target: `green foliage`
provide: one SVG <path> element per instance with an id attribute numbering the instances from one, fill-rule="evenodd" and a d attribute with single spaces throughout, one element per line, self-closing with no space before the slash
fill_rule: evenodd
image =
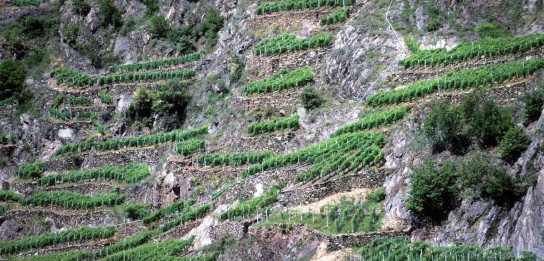
<path id="1" fill-rule="evenodd" d="M 430 260 L 441 261 L 464 260 L 494 261 L 503 260 L 523 260 L 516 258 L 512 250 L 499 247 L 488 248 L 486 249 L 471 245 L 447 246 L 433 246 L 429 243 L 421 241 L 412 241 L 407 237 L 388 238 L 384 237 L 374 239 L 371 243 L 366 245 L 359 251 L 363 260 L 403 261 L 416 260 Z"/>
<path id="2" fill-rule="evenodd" d="M 293 116 L 274 118 L 266 121 L 256 122 L 250 125 L 247 130 L 249 134 L 256 135 L 289 129 L 291 130 L 295 130 L 299 128 L 299 118 L 298 114 Z"/>
<path id="3" fill-rule="evenodd" d="M 113 138 L 102 141 L 89 140 L 78 142 L 65 144 L 56 151 L 56 155 L 60 155 L 87 151 L 93 148 L 98 151 L 118 150 L 124 147 L 129 147 L 127 148 L 150 146 L 170 142 L 179 142 L 201 135 L 207 134 L 208 130 L 207 126 L 203 126 L 203 127 L 195 129 L 182 131 L 178 130 L 164 133 L 159 133 L 150 135 L 134 137 L 118 138 Z"/>
<path id="4" fill-rule="evenodd" d="M 406 207 L 413 212 L 433 217 L 442 217 L 455 206 L 455 201 L 458 192 L 455 186 L 456 178 L 453 165 L 449 163 L 444 164 L 440 167 L 436 167 L 434 161 L 427 160 L 414 168 L 410 182 Z"/>
<path id="5" fill-rule="evenodd" d="M 268 77 L 264 79 L 259 80 L 248 83 L 242 87 L 242 91 L 247 94 L 259 93 L 265 93 L 275 91 L 279 91 L 291 88 L 296 88 L 304 85 L 312 81 L 314 77 L 314 74 L 311 67 L 300 67 L 293 70 L 289 70 L 285 69 L 274 73 Z"/>
<path id="6" fill-rule="evenodd" d="M 195 70 L 193 69 L 168 70 L 162 71 L 136 72 L 131 73 L 113 74 L 102 76 L 91 76 L 85 73 L 79 72 L 63 67 L 56 70 L 51 76 L 55 78 L 59 84 L 64 83 L 70 86 L 75 86 L 80 87 L 90 85 L 102 85 L 124 83 L 155 81 L 171 79 L 191 79 L 195 74 Z"/>
<path id="7" fill-rule="evenodd" d="M 143 223 L 144 225 L 148 225 L 165 217 L 169 215 L 171 215 L 179 213 L 183 213 L 190 209 L 190 207 L 197 201 L 193 198 L 191 198 L 185 201 L 180 201 L 174 202 L 165 207 L 156 210 L 147 216 L 143 218 Z"/>
<path id="8" fill-rule="evenodd" d="M 112 96 L 105 91 L 106 90 L 101 90 L 100 92 L 99 90 L 98 96 L 102 103 L 107 104 L 112 104 Z"/>
<path id="9" fill-rule="evenodd" d="M 25 74 L 22 63 L 9 58 L 0 63 L 0 100 L 6 99 L 14 96 L 18 96 L 22 91 L 24 86 Z"/>
<path id="10" fill-rule="evenodd" d="M 262 41 L 257 44 L 253 49 L 253 53 L 256 55 L 272 55 L 301 50 L 309 49 L 324 46 L 331 44 L 333 38 L 332 33 L 328 32 L 322 32 L 312 37 L 305 39 L 298 39 L 295 35 L 289 34 L 282 34 Z"/>
<path id="11" fill-rule="evenodd" d="M 303 90 L 300 97 L 302 105 L 306 110 L 310 110 L 315 109 L 319 107 L 323 104 L 324 100 L 318 92 L 314 87 L 307 87 L 303 89 Z"/>
<path id="12" fill-rule="evenodd" d="M 200 155 L 196 158 L 196 162 L 202 165 L 213 166 L 223 166 L 227 165 L 234 166 L 238 166 L 242 165 L 249 164 L 259 163 L 266 159 L 276 155 L 274 152 L 268 151 L 260 151 L 258 152 L 249 152 L 227 153 L 222 153 L 204 154 Z"/>
<path id="13" fill-rule="evenodd" d="M 168 32 L 167 37 L 168 41 L 175 45 L 175 49 L 181 53 L 186 54 L 194 52 L 196 49 L 194 42 L 193 30 L 191 27 L 182 25 L 174 28 Z"/>
<path id="14" fill-rule="evenodd" d="M 526 92 L 523 97 L 524 106 L 523 111 L 523 117 L 526 124 L 536 121 L 540 116 L 543 108 L 544 102 L 544 90 L 540 89 L 533 92 Z"/>
<path id="15" fill-rule="evenodd" d="M 501 25 L 493 23 L 484 23 L 479 25 L 475 28 L 475 32 L 482 38 L 501 38 L 506 36 L 509 34 L 508 29 L 506 26 Z"/>
<path id="16" fill-rule="evenodd" d="M 98 1 L 99 7 L 98 16 L 100 20 L 100 23 L 102 27 L 106 27 L 110 25 L 114 27 L 112 28 L 119 29 L 122 25 L 122 17 L 120 12 L 118 8 L 114 5 L 112 1 L 108 0 L 100 0 Z"/>
<path id="17" fill-rule="evenodd" d="M 94 239 L 102 239 L 112 237 L 115 232 L 114 226 L 110 227 L 100 227 L 94 228 L 88 227 L 84 227 L 56 232 L 46 233 L 34 236 L 22 238 L 17 240 L 4 241 L 0 246 L 0 254 L 4 255 L 7 254 L 14 254 L 28 250 L 42 248 L 52 245 L 57 244 L 71 242 L 81 242 Z"/>
<path id="18" fill-rule="evenodd" d="M 370 192 L 366 195 L 366 201 L 374 203 L 378 203 L 384 201 L 386 196 L 385 189 L 383 188 L 379 189 L 377 189 Z"/>
<path id="19" fill-rule="evenodd" d="M 144 119 L 148 119 L 151 117 L 152 111 L 151 107 L 153 102 L 151 94 L 147 89 L 148 88 L 141 86 L 143 87 L 138 87 L 131 98 L 131 101 L 128 110 L 127 114 L 127 118 L 131 121 L 136 121 Z"/>
<path id="20" fill-rule="evenodd" d="M 425 25 L 425 30 L 429 32 L 432 32 L 437 30 L 441 28 L 442 26 L 442 21 L 441 12 L 434 2 L 430 1 L 429 2 L 425 2 L 425 10 L 428 16 L 428 18 Z"/>
<path id="21" fill-rule="evenodd" d="M 425 80 L 421 80 L 402 88 L 378 92 L 368 97 L 367 104 L 371 106 L 375 106 L 387 104 L 392 104 L 411 101 L 422 96 L 428 95 L 440 90 L 459 89 L 463 89 L 480 86 L 497 82 L 503 82 L 514 77 L 523 77 L 531 74 L 539 69 L 544 68 L 544 59 L 537 59 L 533 58 L 527 60 L 508 62 L 483 66 L 475 68 L 466 69 L 448 73 L 437 79 Z"/>
<path id="22" fill-rule="evenodd" d="M 85 0 L 72 0 L 72 7 L 75 13 L 82 16 L 87 16 L 91 9 L 91 7 L 87 1 Z"/>
<path id="23" fill-rule="evenodd" d="M 404 37 L 404 39 L 405 43 L 412 54 L 416 54 L 421 51 L 421 50 L 418 43 L 412 38 L 407 36 L 408 37 Z M 409 58 L 404 58 L 407 59 Z"/>
<path id="24" fill-rule="evenodd" d="M 148 207 L 146 204 L 140 203 L 129 203 L 131 204 L 127 204 L 121 205 L 122 210 L 126 215 L 126 217 L 131 219 L 134 220 L 140 220 L 148 215 Z"/>
<path id="25" fill-rule="evenodd" d="M 198 139 L 191 139 L 176 144 L 176 153 L 180 154 L 184 156 L 188 156 L 193 154 L 198 151 L 204 150 L 205 146 L 205 144 L 204 140 Z"/>
<path id="26" fill-rule="evenodd" d="M 64 208 L 81 209 L 85 209 L 102 206 L 111 206 L 118 205 L 124 202 L 126 196 L 112 193 L 97 195 L 88 195 L 67 191 L 51 191 L 47 192 L 38 192 L 33 195 L 22 200 L 21 204 L 25 205 L 44 206 L 55 205 Z"/>
<path id="27" fill-rule="evenodd" d="M 194 236 L 186 240 L 167 240 L 147 243 L 125 251 L 106 256 L 103 260 L 106 261 L 113 261 L 136 260 L 162 260 L 167 261 L 180 260 L 179 254 L 187 250 L 192 244 L 194 240 Z"/>
<path id="28" fill-rule="evenodd" d="M 479 144 L 483 147 L 489 147 L 496 146 L 508 130 L 514 125 L 512 117 L 508 112 L 498 107 L 493 100 L 486 100 L 481 108 L 474 111 L 474 118 L 472 122 L 472 128 L 475 134 L 475 136 Z"/>
<path id="29" fill-rule="evenodd" d="M 355 3 L 350 0 L 341 1 L 327 0 L 280 0 L 273 2 L 263 2 L 256 8 L 255 13 L 259 15 L 269 14 L 275 12 L 293 10 L 299 10 L 317 8 L 323 6 L 336 6 L 351 5 Z"/>
<path id="30" fill-rule="evenodd" d="M 19 178 L 26 179 L 37 178 L 41 177 L 42 172 L 44 165 L 44 163 L 40 161 L 32 160 L 34 161 L 27 162 L 17 168 L 19 169 L 16 170 L 16 174 Z"/>
<path id="31" fill-rule="evenodd" d="M 5 212 L 5 207 L 2 205 L 0 205 L 0 216 L 2 216 Z"/>
<path id="32" fill-rule="evenodd" d="M 343 7 L 342 8 L 338 8 L 334 11 L 328 15 L 320 19 L 320 24 L 323 25 L 329 25 L 338 23 L 342 23 L 346 21 L 349 15 L 349 11 L 347 8 Z"/>
<path id="33" fill-rule="evenodd" d="M 69 171 L 62 173 L 55 174 L 44 176 L 37 180 L 38 185 L 52 186 L 58 183 L 62 184 L 67 183 L 71 183 L 94 180 L 100 180 L 115 181 L 125 183 L 134 183 L 142 180 L 149 175 L 149 168 L 147 164 L 132 162 L 125 166 L 118 166 L 110 164 L 101 167 L 85 170 Z"/>
<path id="34" fill-rule="evenodd" d="M 387 109 L 371 112 L 365 115 L 359 120 L 353 123 L 343 126 L 334 132 L 331 136 L 332 137 L 338 136 L 343 134 L 356 132 L 374 128 L 395 122 L 403 118 L 409 111 L 409 106 L 400 106 Z"/>
<path id="35" fill-rule="evenodd" d="M 364 166 L 376 165 L 383 159 L 383 153 L 379 146 L 383 141 L 383 135 L 378 133 L 361 132 L 357 132 L 339 136 L 313 144 L 297 151 L 284 154 L 268 158 L 262 162 L 254 165 L 243 171 L 243 178 L 267 170 L 274 168 L 298 164 L 314 164 L 311 168 L 295 176 L 296 181 L 303 181 L 312 179 L 335 171 L 339 173 L 345 172 L 346 173 Z"/>
<path id="36" fill-rule="evenodd" d="M 219 11 L 213 9 L 209 9 L 203 19 L 200 23 L 196 25 L 193 33 L 196 37 L 200 36 L 205 38 L 208 44 L 211 46 L 217 41 L 217 33 L 223 25 L 223 19 L 221 16 Z"/>
<path id="37" fill-rule="evenodd" d="M 433 106 L 432 110 L 425 119 L 423 127 L 423 131 L 428 141 L 432 144 L 433 150 L 439 152 L 444 150 L 448 150 L 455 154 L 464 154 L 470 144 L 470 136 L 467 129 L 464 124 L 463 118 L 464 114 L 460 113 L 464 110 L 458 107 L 453 107 L 446 102 L 442 102 Z"/>
<path id="38" fill-rule="evenodd" d="M 428 66 L 440 64 L 447 64 L 466 61 L 475 58 L 480 58 L 481 56 L 492 57 L 499 57 L 509 54 L 522 53 L 544 45 L 544 34 L 538 33 L 511 38 L 486 38 L 473 42 L 462 42 L 449 51 L 443 48 L 429 50 L 411 49 L 412 54 L 398 63 L 406 68 L 425 65 Z M 409 41 L 405 42 L 409 47 L 414 45 Z"/>
<path id="39" fill-rule="evenodd" d="M 411 177 L 406 205 L 408 209 L 414 211 L 415 213 L 439 219 L 445 217 L 449 211 L 453 209 L 463 197 L 467 196 L 482 197 L 494 199 L 499 204 L 511 204 L 520 198 L 525 192 L 527 187 L 523 185 L 521 180 L 511 178 L 505 170 L 493 164 L 491 158 L 485 155 L 478 154 L 453 162 L 444 162 L 438 167 L 434 161 L 426 160 L 415 167 Z"/>
<path id="40" fill-rule="evenodd" d="M 159 15 L 155 15 L 148 21 L 150 21 L 148 30 L 152 35 L 155 38 L 162 38 L 166 36 L 170 29 L 168 23 L 164 17 L 165 16 Z"/>
<path id="41" fill-rule="evenodd" d="M 137 63 L 127 64 L 118 65 L 109 67 L 109 71 L 112 73 L 127 72 L 135 71 L 146 70 L 158 69 L 164 67 L 180 65 L 191 62 L 196 61 L 203 57 L 204 52 L 194 52 L 189 54 L 179 57 L 168 58 Z"/>
<path id="42" fill-rule="evenodd" d="M 529 137 L 524 133 L 523 129 L 516 127 L 512 127 L 504 136 L 500 141 L 498 150 L 500 155 L 502 159 L 511 164 L 515 162 L 518 159 L 522 152 L 526 150 L 530 143 Z"/>
<path id="43" fill-rule="evenodd" d="M 283 184 L 276 184 L 260 196 L 254 197 L 248 200 L 242 201 L 235 206 L 220 214 L 220 219 L 224 220 L 236 217 L 240 217 L 246 215 L 255 213 L 257 209 L 263 209 L 268 206 L 276 202 L 277 202 L 278 196 L 279 193 L 284 186 Z"/>
<path id="44" fill-rule="evenodd" d="M 160 6 L 159 4 L 159 0 L 142 0 L 142 2 L 146 7 L 145 15 L 148 16 L 150 16 L 154 14 L 159 11 Z"/>
<path id="45" fill-rule="evenodd" d="M 206 215 L 210 210 L 212 205 L 210 203 L 206 203 L 199 206 L 192 208 L 190 208 L 183 213 L 182 215 L 171 221 L 169 221 L 159 226 L 158 230 L 164 233 L 165 232 L 174 227 L 185 222 L 193 221 Z"/>
<path id="46" fill-rule="evenodd" d="M 14 202 L 18 202 L 22 200 L 23 198 L 22 196 L 12 191 L 8 190 L 0 190 L 0 201 L 5 202 L 11 201 Z"/>
<path id="47" fill-rule="evenodd" d="M 92 102 L 90 98 L 88 97 L 80 97 L 69 94 L 66 98 L 67 98 L 67 102 L 71 105 L 89 106 L 92 105 Z"/>
<path id="48" fill-rule="evenodd" d="M 13 5 L 21 7 L 24 6 L 39 6 L 40 4 L 40 0 L 16 0 L 12 1 Z"/>

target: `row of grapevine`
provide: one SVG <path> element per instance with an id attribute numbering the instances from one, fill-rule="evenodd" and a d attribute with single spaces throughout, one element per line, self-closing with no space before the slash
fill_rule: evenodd
<path id="1" fill-rule="evenodd" d="M 302 224 L 308 227 L 322 231 L 327 234 L 345 234 L 361 232 L 370 232 L 375 231 L 381 228 L 381 222 L 384 215 L 383 207 L 381 203 L 385 196 L 382 190 L 378 190 L 369 193 L 364 202 L 350 198 L 341 198 L 340 202 L 330 203 L 321 206 L 318 213 L 311 211 L 305 213 L 299 210 L 286 209 L 265 209 L 260 211 L 261 215 L 261 221 L 256 224 L 256 226 L 274 224 Z M 382 197 L 376 198 L 371 197 L 381 192 Z"/>
<path id="2" fill-rule="evenodd" d="M 31 162 L 27 162 L 20 166 L 15 170 L 15 174 L 18 178 L 25 179 L 36 178 L 40 177 L 44 166 L 44 163 L 40 161 L 29 161 Z"/>
<path id="3" fill-rule="evenodd" d="M 22 200 L 23 198 L 21 195 L 16 193 L 16 192 L 8 190 L 0 190 L 0 201 L 5 202 L 11 201 L 12 202 L 18 202 Z"/>
<path id="4" fill-rule="evenodd" d="M 33 256 L 21 259 L 28 261 L 44 261 L 57 260 L 68 261 L 91 260 L 96 260 L 103 257 L 122 251 L 137 247 L 147 242 L 154 236 L 159 234 L 159 230 L 147 230 L 136 234 L 122 239 L 106 247 L 93 251 L 70 251 L 41 255 Z"/>
<path id="5" fill-rule="evenodd" d="M 294 10 L 299 10 L 317 8 L 325 6 L 343 6 L 355 4 L 353 0 L 278 0 L 280 1 L 268 2 L 263 2 L 256 8 L 255 13 L 259 15 L 269 14 L 274 12 Z"/>
<path id="6" fill-rule="evenodd" d="M 100 90 L 102 91 L 99 91 L 98 96 L 101 102 L 105 104 L 112 104 L 113 99 L 111 98 L 113 97 L 104 90 Z"/>
<path id="7" fill-rule="evenodd" d="M 544 58 L 533 58 L 528 60 L 516 61 L 499 64 L 494 64 L 452 72 L 445 75 L 437 79 L 427 80 L 421 80 L 402 88 L 378 92 L 370 96 L 367 100 L 367 104 L 371 106 L 375 106 L 387 104 L 392 104 L 411 101 L 419 97 L 434 93 L 435 91 L 453 89 L 462 89 L 490 84 L 497 82 L 503 82 L 515 78 L 525 77 L 544 67 Z"/>
<path id="8" fill-rule="evenodd" d="M 117 166 L 110 164 L 108 164 L 102 167 L 86 170 L 69 171 L 62 173 L 44 176 L 37 180 L 38 185 L 47 186 L 58 184 L 95 180 L 104 180 L 121 182 L 126 183 L 134 183 L 142 180 L 149 175 L 149 168 L 147 164 L 132 162 L 125 166 Z"/>
<path id="9" fill-rule="evenodd" d="M 67 103 L 71 105 L 89 106 L 92 105 L 92 100 L 88 97 L 80 97 L 72 95 L 67 95 Z"/>
<path id="10" fill-rule="evenodd" d="M 243 178 L 273 168 L 305 163 L 309 164 L 313 164 L 329 171 L 337 170 L 341 172 L 340 166 L 337 162 L 343 163 L 345 159 L 355 155 L 359 155 L 354 160 L 364 159 L 370 155 L 374 155 L 372 159 L 368 159 L 364 162 L 359 162 L 359 164 L 378 164 L 384 152 L 376 152 L 383 141 L 383 134 L 379 133 L 361 132 L 357 132 L 338 136 L 330 139 L 313 144 L 300 150 L 269 158 L 265 160 L 260 164 L 256 164 L 243 171 Z"/>
<path id="11" fill-rule="evenodd" d="M 403 118 L 409 111 L 409 107 L 405 105 L 388 109 L 380 110 L 369 113 L 365 115 L 359 120 L 353 123 L 343 126 L 334 132 L 331 136 L 332 137 L 338 136 L 342 134 L 350 133 L 369 129 L 392 123 L 397 121 Z"/>
<path id="12" fill-rule="evenodd" d="M 145 82 L 162 80 L 173 79 L 191 79 L 196 73 L 194 69 L 169 70 L 163 71 L 136 72 L 132 73 L 113 74 L 101 76 L 93 76 L 63 67 L 56 70 L 52 75 L 56 79 L 58 83 L 65 83 L 70 86 L 77 86 L 79 87 L 93 85 L 102 85 L 124 83 Z"/>
<path id="13" fill-rule="evenodd" d="M 277 155 L 273 152 L 269 151 L 260 151 L 256 152 L 247 152 L 225 153 L 211 153 L 199 155 L 196 159 L 196 162 L 202 165 L 207 166 L 226 166 L 224 165 L 236 166 L 248 164 L 261 163 L 264 159 Z"/>
<path id="14" fill-rule="evenodd" d="M 447 246 L 433 246 L 429 243 L 420 241 L 413 242 L 407 237 L 388 238 L 375 238 L 372 242 L 362 247 L 359 251 L 362 260 L 381 260 L 385 261 L 404 260 L 429 260 L 442 261 L 465 260 L 496 261 L 538 260 L 535 257 L 531 257 L 532 253 L 522 251 L 519 258 L 509 249 L 498 247 L 494 247 L 485 249 L 477 246 L 471 245 Z"/>
<path id="15" fill-rule="evenodd" d="M 254 135 L 273 132 L 287 129 L 294 130 L 299 129 L 299 116 L 297 115 L 287 117 L 281 117 L 272 119 L 265 121 L 258 122 L 251 124 L 248 128 L 248 133 Z"/>
<path id="16" fill-rule="evenodd" d="M 3 106 L 14 104 L 12 103 L 14 102 L 16 98 L 15 96 L 11 96 L 13 97 L 10 97 L 0 101 L 0 107 L 4 107 Z"/>
<path id="17" fill-rule="evenodd" d="M 275 91 L 279 91 L 291 88 L 295 88 L 303 86 L 310 82 L 314 80 L 314 74 L 311 67 L 302 67 L 291 70 L 289 69 L 284 69 L 277 72 L 264 79 L 259 80 L 251 82 L 246 84 L 242 87 L 242 91 L 247 94 L 259 93 L 265 93 Z"/>
<path id="18" fill-rule="evenodd" d="M 5 207 L 2 205 L 0 205 L 0 216 L 2 216 L 5 212 Z"/>
<path id="19" fill-rule="evenodd" d="M 169 221 L 159 226 L 158 230 L 162 232 L 165 232 L 169 230 L 174 227 L 186 222 L 193 221 L 200 218 L 205 216 L 210 210 L 211 209 L 211 205 L 210 203 L 207 203 L 188 209 L 182 215 L 171 221 Z"/>
<path id="20" fill-rule="evenodd" d="M 349 12 L 347 8 L 343 7 L 339 8 L 338 8 L 334 11 L 328 15 L 320 19 L 320 24 L 323 25 L 329 25 L 338 23 L 342 23 L 346 21 L 349 15 Z"/>
<path id="21" fill-rule="evenodd" d="M 180 142 L 197 136 L 206 134 L 208 131 L 207 125 L 199 128 L 190 130 L 183 130 L 185 131 L 177 130 L 164 133 L 160 133 L 143 136 L 120 138 L 113 138 L 102 141 L 97 141 L 90 139 L 82 142 L 68 143 L 63 145 L 56 151 L 56 155 L 61 155 L 71 153 L 77 153 L 93 149 L 100 151 L 117 150 L 123 148 L 143 147 L 166 143 L 169 142 Z"/>
<path id="22" fill-rule="evenodd" d="M 290 34 L 282 34 L 262 41 L 257 44 L 253 49 L 253 53 L 256 55 L 265 55 L 265 56 L 308 49 L 324 46 L 330 45 L 333 38 L 332 33 L 328 32 L 323 32 L 311 37 L 306 39 L 302 39 L 298 38 L 294 35 Z"/>
<path id="23" fill-rule="evenodd" d="M 462 42 L 454 48 L 448 51 L 444 48 L 428 50 L 417 49 L 412 51 L 411 55 L 404 59 L 398 63 L 406 68 L 417 66 L 422 66 L 442 64 L 446 64 L 465 61 L 474 58 L 478 58 L 482 56 L 491 57 L 497 57 L 509 54 L 522 53 L 532 49 L 544 46 L 544 34 L 539 33 L 530 34 L 513 38 L 485 38 L 475 42 Z"/>
<path id="24" fill-rule="evenodd" d="M 20 202 L 24 205 L 45 206 L 53 205 L 64 208 L 79 209 L 85 209 L 102 206 L 114 206 L 123 203 L 125 199 L 125 195 L 121 195 L 113 193 L 94 195 L 87 195 L 69 191 L 49 191 L 47 192 L 38 192 L 31 196 L 24 199 Z"/>
<path id="25" fill-rule="evenodd" d="M 101 260 L 108 261 L 114 261 L 137 260 L 163 260 L 167 261 L 174 260 L 180 260 L 179 254 L 185 251 L 192 245 L 194 240 L 194 236 L 186 240 L 168 240 L 156 242 L 150 242 L 125 251 L 115 253 L 107 256 Z"/>
<path id="26" fill-rule="evenodd" d="M 65 230 L 64 231 L 47 233 L 23 238 L 15 240 L 5 241 L 0 244 L 0 255 L 10 254 L 14 254 L 28 250 L 46 247 L 52 245 L 69 242 L 80 242 L 95 239 L 102 239 L 111 237 L 114 235 L 115 231 L 114 227 L 98 227 L 94 228 L 90 227 L 81 227 L 81 228 Z"/>
<path id="27" fill-rule="evenodd" d="M 196 61 L 203 57 L 205 53 L 203 52 L 195 52 L 179 57 L 167 58 L 163 59 L 127 64 L 118 65 L 109 67 L 110 73 L 127 72 L 134 71 L 147 70 L 158 69 L 164 67 L 179 65 L 191 62 Z"/>
<path id="28" fill-rule="evenodd" d="M 164 217 L 178 213 L 181 213 L 189 209 L 196 201 L 194 198 L 191 198 L 185 201 L 180 201 L 174 202 L 165 207 L 159 209 L 153 212 L 144 218 L 143 219 L 143 223 L 144 225 L 148 225 L 152 223 L 153 222 L 157 221 Z"/>
<path id="29" fill-rule="evenodd" d="M 176 153 L 185 156 L 191 155 L 199 151 L 204 150 L 205 146 L 205 144 L 204 140 L 198 139 L 188 139 L 190 140 L 183 141 L 176 144 Z"/>
<path id="30" fill-rule="evenodd" d="M 39 6 L 40 4 L 40 0 L 13 0 L 12 3 L 14 5 L 19 7 L 26 6 Z"/>
<path id="31" fill-rule="evenodd" d="M 276 184 L 264 193 L 263 194 L 244 201 L 242 201 L 235 206 L 220 214 L 220 219 L 224 220 L 236 217 L 241 217 L 245 215 L 255 213 L 256 209 L 262 209 L 276 202 L 277 202 L 279 192 L 280 192 L 283 187 L 283 184 Z"/>

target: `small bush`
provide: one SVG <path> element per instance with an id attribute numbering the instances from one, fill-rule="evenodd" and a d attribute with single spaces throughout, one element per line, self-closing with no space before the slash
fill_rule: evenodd
<path id="1" fill-rule="evenodd" d="M 159 9 L 159 4 L 158 0 L 142 0 L 142 2 L 146 7 L 145 15 L 148 16 L 150 16 L 157 12 Z"/>
<path id="2" fill-rule="evenodd" d="M 162 38 L 166 36 L 170 29 L 168 23 L 164 17 L 165 16 L 158 15 L 154 15 L 150 20 L 149 27 L 149 31 L 155 39 L 156 38 Z"/>
<path id="3" fill-rule="evenodd" d="M 526 150 L 530 143 L 529 137 L 524 133 L 523 129 L 517 127 L 513 127 L 507 132 L 501 140 L 499 146 L 499 153 L 502 159 L 511 164 L 515 162 L 520 156 L 522 152 Z"/>
<path id="4" fill-rule="evenodd" d="M 544 90 L 540 89 L 536 91 L 531 93 L 528 92 L 524 94 L 523 100 L 524 104 L 523 113 L 524 122 L 526 125 L 537 120 L 540 116 L 543 108 L 544 102 Z"/>
<path id="5" fill-rule="evenodd" d="M 72 6 L 75 13 L 79 15 L 85 16 L 90 12 L 91 8 L 91 7 L 87 1 L 85 0 L 73 0 L 72 2 Z"/>
<path id="6" fill-rule="evenodd" d="M 475 28 L 475 32 L 482 38 L 499 38 L 503 37 L 508 36 L 508 28 L 502 25 L 497 24 L 493 23 L 484 23 L 479 25 Z"/>
<path id="7" fill-rule="evenodd" d="M 127 114 L 128 119 L 132 121 L 136 121 L 146 119 L 144 118 L 150 119 L 152 111 L 151 109 L 152 103 L 152 98 L 150 92 L 144 87 L 139 87 L 134 94 L 131 101 Z"/>
<path id="8" fill-rule="evenodd" d="M 315 109 L 319 107 L 323 104 L 324 100 L 314 87 L 307 87 L 302 90 L 300 99 L 303 106 L 306 110 L 310 110 Z"/>
<path id="9" fill-rule="evenodd" d="M 458 192 L 455 187 L 456 177 L 453 164 L 449 163 L 444 164 L 440 167 L 435 166 L 435 161 L 427 160 L 415 167 L 411 177 L 406 205 L 408 209 L 416 213 L 437 218 L 442 218 L 454 207 Z"/>
<path id="10" fill-rule="evenodd" d="M 217 33 L 223 25 L 223 19 L 220 14 L 220 12 L 213 9 L 209 9 L 206 14 L 203 20 L 197 25 L 195 29 L 195 33 L 197 36 L 204 37 L 210 46 L 216 43 L 217 37 Z"/>
<path id="11" fill-rule="evenodd" d="M 105 26 L 111 25 L 116 29 L 120 28 L 122 25 L 122 17 L 120 12 L 118 8 L 109 0 L 100 0 L 98 1 L 99 5 L 99 10 L 98 15 L 100 18 L 100 22 L 102 27 L 107 27 Z"/>
<path id="12" fill-rule="evenodd" d="M 10 58 L 9 58 L 0 63 L 0 100 L 4 100 L 13 96 L 19 96 L 23 89 L 24 88 L 25 72 L 23 68 L 23 64 Z"/>

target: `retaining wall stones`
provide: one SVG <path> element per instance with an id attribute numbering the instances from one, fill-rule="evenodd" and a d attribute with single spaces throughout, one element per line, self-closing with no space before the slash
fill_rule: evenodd
<path id="1" fill-rule="evenodd" d="M 320 19 L 336 9 L 332 7 L 322 7 L 320 8 L 314 8 L 303 10 L 296 10 L 275 12 L 271 14 L 259 15 L 255 15 L 246 20 L 247 24 L 247 29 L 251 31 L 266 30 L 272 30 L 271 24 L 277 27 L 289 29 L 299 29 L 299 31 L 303 31 L 317 30 L 321 27 L 319 23 Z"/>
<path id="2" fill-rule="evenodd" d="M 336 179 L 323 182 L 300 188 L 295 188 L 291 190 L 282 191 L 279 197 L 279 202 L 285 205 L 291 205 L 298 204 L 302 202 L 315 202 L 327 196 L 342 192 L 350 191 L 357 188 L 374 188 L 381 187 L 383 184 L 387 175 L 385 171 L 375 170 L 365 170 L 365 171 L 355 174 L 338 178 Z"/>
<path id="3" fill-rule="evenodd" d="M 287 114 L 293 109 L 294 105 L 298 100 L 302 91 L 303 87 L 302 86 L 297 89 L 293 89 L 278 91 L 270 92 L 272 93 L 255 94 L 247 96 L 236 96 L 232 101 L 232 106 L 241 108 L 242 110 L 249 111 L 257 109 L 269 108 L 273 108 L 284 112 Z"/>
<path id="4" fill-rule="evenodd" d="M 154 147 L 138 148 L 131 148 L 124 150 L 104 152 L 91 152 L 86 155 L 83 165 L 84 170 L 103 166 L 107 164 L 122 165 L 126 165 L 133 161 L 142 163 L 144 162 L 150 165 L 153 170 L 161 161 L 165 153 L 172 150 L 172 144 L 165 144 Z"/>

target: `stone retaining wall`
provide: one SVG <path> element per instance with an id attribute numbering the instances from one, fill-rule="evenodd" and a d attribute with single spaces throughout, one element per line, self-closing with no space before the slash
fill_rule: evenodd
<path id="1" fill-rule="evenodd" d="M 321 18 L 322 17 L 326 16 L 336 9 L 332 7 L 322 7 L 320 8 L 314 8 L 303 10 L 296 10 L 275 12 L 271 14 L 259 15 L 255 15 L 246 20 L 247 24 L 247 29 L 251 31 L 266 30 L 266 31 L 274 29 L 271 25 L 275 25 L 277 27 L 289 29 L 298 29 L 301 31 L 317 30 L 321 27 L 319 23 Z"/>
<path id="2" fill-rule="evenodd" d="M 374 188 L 381 187 L 383 184 L 387 175 L 384 171 L 374 170 L 367 170 L 356 174 L 347 176 L 299 188 L 295 188 L 291 190 L 282 191 L 279 197 L 279 202 L 285 205 L 296 205 L 302 202 L 315 202 L 327 196 L 342 192 L 350 191 L 359 188 Z"/>
<path id="3" fill-rule="evenodd" d="M 144 162 L 148 164 L 153 168 L 157 166 L 163 158 L 165 153 L 172 150 L 172 144 L 165 144 L 154 147 L 140 148 L 131 148 L 124 150 L 105 152 L 91 152 L 86 155 L 83 165 L 84 170 L 103 166 L 109 163 L 116 165 L 125 165 L 133 161 L 142 163 Z"/>
<path id="4" fill-rule="evenodd" d="M 295 104 L 298 100 L 302 91 L 303 87 L 299 87 L 298 89 L 292 89 L 280 91 L 275 91 L 270 93 L 256 94 L 245 96 L 235 96 L 231 103 L 233 107 L 238 107 L 245 111 L 251 111 L 257 109 L 269 108 L 273 108 L 284 112 L 287 114 L 292 111 Z"/>
<path id="5" fill-rule="evenodd" d="M 283 69 L 292 69 L 305 66 L 310 66 L 314 68 L 314 72 L 317 76 L 319 74 L 315 71 L 322 61 L 324 57 L 330 49 L 330 47 L 322 47 L 320 48 L 310 49 L 284 53 L 282 54 L 267 56 L 261 56 L 249 55 L 246 64 L 246 78 L 249 80 L 255 80 L 264 78 L 269 76 L 273 73 Z"/>
<path id="6" fill-rule="evenodd" d="M 376 232 L 362 233 L 352 234 L 338 235 L 328 236 L 327 251 L 334 251 L 339 250 L 343 248 L 354 247 L 358 247 L 363 246 L 369 243 L 376 238 L 383 237 L 399 237 L 408 235 L 407 231 L 391 231 L 389 232 Z"/>
<path id="7" fill-rule="evenodd" d="M 508 84 L 500 87 L 491 88 L 487 88 L 482 97 L 492 99 L 498 104 L 501 105 L 507 105 L 511 104 L 517 100 L 527 91 L 531 90 L 531 84 L 525 81 Z M 455 104 L 461 103 L 464 98 L 470 93 L 474 92 L 474 89 L 470 89 L 470 90 L 458 92 L 453 91 L 449 92 L 439 93 L 434 94 L 434 97 L 441 100 L 447 100 Z"/>

